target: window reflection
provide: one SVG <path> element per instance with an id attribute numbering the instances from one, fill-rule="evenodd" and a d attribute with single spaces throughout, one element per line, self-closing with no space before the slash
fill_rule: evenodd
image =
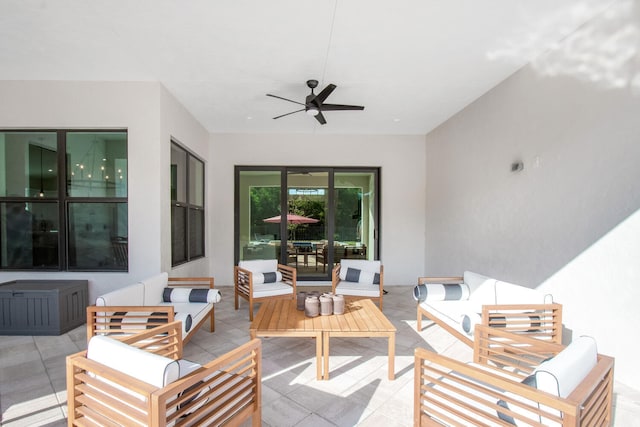
<path id="1" fill-rule="evenodd" d="M 83 270 L 126 270 L 128 263 L 126 250 L 128 223 L 128 211 L 126 203 L 69 203 L 69 268 Z"/>
<path id="2" fill-rule="evenodd" d="M 69 132 L 67 136 L 66 148 L 67 152 L 67 176 L 69 197 L 127 197 L 127 132 Z"/>
<path id="3" fill-rule="evenodd" d="M 0 132 L 0 197 L 57 197 L 57 137 L 55 132 Z"/>
<path id="4" fill-rule="evenodd" d="M 0 204 L 0 256 L 3 268 L 14 269 L 30 269 L 34 267 L 45 268 L 58 268 L 59 228 L 57 217 L 58 204 L 54 202 L 7 202 Z"/>

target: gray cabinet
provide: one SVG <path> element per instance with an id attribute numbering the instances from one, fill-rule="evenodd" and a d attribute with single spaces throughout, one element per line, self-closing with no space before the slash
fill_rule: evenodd
<path id="1" fill-rule="evenodd" d="M 86 309 L 88 302 L 88 280 L 15 280 L 0 284 L 0 335 L 59 335 L 86 323 Z"/>

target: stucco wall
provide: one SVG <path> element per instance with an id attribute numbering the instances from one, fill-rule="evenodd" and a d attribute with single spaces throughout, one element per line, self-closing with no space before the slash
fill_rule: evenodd
<path id="1" fill-rule="evenodd" d="M 547 288 L 564 307 L 564 322 L 570 335 L 588 334 L 596 337 L 600 352 L 616 356 L 616 375 L 618 380 L 636 388 L 640 387 L 640 374 L 635 365 L 636 344 L 632 326 L 639 323 L 640 275 L 640 171 L 637 164 L 640 157 L 640 89 L 635 68 L 598 73 L 604 47 L 614 39 L 619 29 L 638 31 L 637 14 L 625 15 L 629 19 L 613 25 L 606 20 L 618 16 L 614 11 L 580 29 L 590 44 L 578 44 L 579 33 L 508 79 L 427 136 L 427 200 L 426 271 L 430 274 L 450 274 L 470 270 L 527 286 Z M 524 170 L 514 173 L 510 169 L 511 162 L 524 161 Z M 576 46 L 586 49 L 585 55 L 575 56 Z"/>

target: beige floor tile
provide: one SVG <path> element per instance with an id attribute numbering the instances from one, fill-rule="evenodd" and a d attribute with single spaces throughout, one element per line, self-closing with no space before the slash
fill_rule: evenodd
<path id="1" fill-rule="evenodd" d="M 302 426 L 306 427 L 357 426 L 376 426 L 396 427 L 413 425 L 413 353 L 416 347 L 423 347 L 465 361 L 471 360 L 472 350 L 440 328 L 423 319 L 422 331 L 416 331 L 415 304 L 412 298 L 412 286 L 389 287 L 389 293 L 385 298 L 385 314 L 397 328 L 395 370 L 396 380 L 390 381 L 387 376 L 387 340 L 382 338 L 331 339 L 330 381 L 316 381 L 315 341 L 310 338 L 263 338 L 263 427 Z M 65 356 L 86 348 L 85 325 L 57 337 L 0 336 L 0 408 L 2 412 L 2 426 L 39 426 L 56 427 L 66 425 Z M 200 363 L 205 363 L 249 340 L 249 325 L 247 303 L 242 304 L 240 310 L 234 310 L 232 287 L 220 287 L 224 300 L 216 306 L 216 333 L 201 329 L 185 347 L 183 357 Z M 640 426 L 640 392 L 615 383 L 615 426 Z M 243 426 L 250 426 L 252 422 L 246 421 Z"/>

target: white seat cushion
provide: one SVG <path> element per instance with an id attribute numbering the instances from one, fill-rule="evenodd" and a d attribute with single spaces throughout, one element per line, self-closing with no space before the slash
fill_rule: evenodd
<path id="1" fill-rule="evenodd" d="M 256 298 L 281 295 L 293 294 L 293 287 L 283 282 L 274 282 L 276 283 L 258 284 L 253 284 L 253 297 Z"/>
<path id="2" fill-rule="evenodd" d="M 336 287 L 336 294 L 352 296 L 375 297 L 380 297 L 380 289 L 378 285 L 373 285 L 364 283 L 350 282 L 341 281 Z"/>
<path id="3" fill-rule="evenodd" d="M 209 303 L 192 303 L 187 302 L 183 303 L 161 303 L 157 305 L 169 305 L 174 307 L 174 312 L 176 313 L 175 320 L 183 320 L 182 329 L 182 336 L 185 337 L 192 327 L 200 323 L 201 320 L 208 315 L 213 308 L 213 304 Z M 187 329 L 187 325 L 184 321 L 184 317 L 188 315 L 191 316 L 191 327 Z"/>
<path id="4" fill-rule="evenodd" d="M 426 301 L 419 304 L 422 308 L 442 320 L 447 324 L 464 334 L 471 336 L 473 335 L 473 327 L 480 315 L 482 309 L 481 305 L 476 302 L 467 300 L 461 301 Z M 470 331 L 468 334 L 463 328 L 464 315 L 469 315 L 473 323 L 470 327 Z"/>

